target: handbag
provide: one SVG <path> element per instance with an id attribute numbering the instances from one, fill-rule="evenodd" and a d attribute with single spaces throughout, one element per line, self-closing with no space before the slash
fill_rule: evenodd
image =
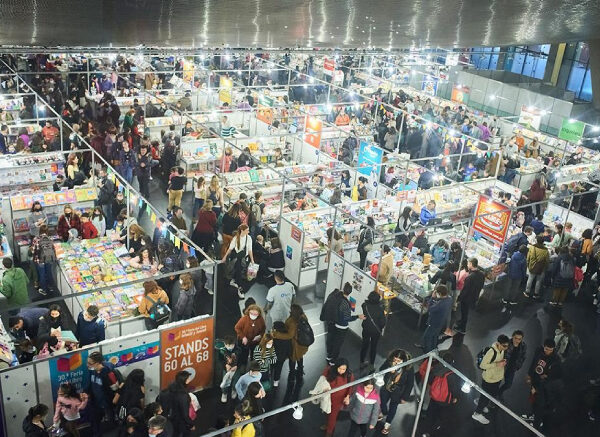
<path id="1" fill-rule="evenodd" d="M 259 269 L 259 265 L 255 263 L 250 262 L 248 265 L 247 270 L 247 280 L 250 281 L 254 280 L 257 276 L 258 271 Z"/>
<path id="2" fill-rule="evenodd" d="M 369 243 L 361 247 L 364 252 L 368 252 L 372 250 L 373 248 L 373 244 L 371 243 Z M 364 241 L 364 238 L 367 231 L 370 231 L 370 229 L 365 229 L 361 235 L 361 241 Z M 360 245 L 359 246 L 360 248 Z"/>

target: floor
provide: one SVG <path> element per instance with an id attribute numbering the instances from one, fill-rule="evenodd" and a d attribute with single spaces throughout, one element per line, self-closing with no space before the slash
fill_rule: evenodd
<path id="1" fill-rule="evenodd" d="M 529 352 L 525 366 L 517 375 L 513 386 L 505 396 L 505 403 L 518 414 L 529 414 L 528 387 L 525 382 L 526 372 L 534 349 L 547 337 L 552 336 L 561 314 L 548 308 L 542 303 L 522 302 L 510 313 L 501 313 L 500 308 L 500 285 L 485 292 L 480 300 L 477 311 L 473 311 L 466 336 L 459 335 L 440 344 L 440 350 L 449 349 L 454 354 L 456 367 L 474 381 L 480 381 L 480 372 L 474 364 L 478 351 L 491 344 L 501 332 L 509 336 L 516 329 L 523 329 Z M 563 373 L 566 386 L 563 407 L 552 417 L 563 425 L 551 423 L 545 433 L 550 436 L 586 436 L 600 435 L 600 427 L 586 418 L 592 392 L 588 383 L 589 377 L 600 376 L 600 356 L 595 317 L 588 292 L 566 304 L 561 315 L 576 324 L 576 332 L 581 338 L 584 350 L 583 357 Z M 325 366 L 325 336 L 318 318 L 322 300 L 314 296 L 317 289 L 324 286 L 320 277 L 314 289 L 299 290 L 298 298 L 313 326 L 316 338 L 305 359 L 305 384 L 288 393 L 286 389 L 287 364 L 284 368 L 280 387 L 269 393 L 265 403 L 266 409 L 273 409 L 299 398 L 305 398 Z M 471 437 L 500 436 L 519 437 L 533 435 L 502 411 L 494 410 L 487 416 L 493 421 L 485 427 L 469 418 L 474 409 L 475 392 L 462 394 L 453 414 L 456 419 L 442 435 Z M 391 349 L 401 347 L 416 356 L 421 352 L 413 345 L 421 339 L 422 330 L 417 327 L 417 315 L 399 302 L 393 302 L 392 313 L 378 349 L 377 368 Z M 265 435 L 273 436 L 285 433 L 286 437 L 313 435 L 320 436 L 325 434 L 318 429 L 325 419 L 317 406 L 306 406 L 303 419 L 299 421 L 292 418 L 289 411 L 265 420 Z M 219 276 L 217 299 L 216 330 L 218 338 L 233 332 L 233 326 L 240 315 L 240 302 L 235 291 Z M 231 413 L 232 406 L 219 403 L 218 389 L 209 389 L 199 395 L 202 407 L 198 419 L 198 435 L 212 429 Z M 389 435 L 396 437 L 411 435 L 416 414 L 417 402 L 401 405 Z M 353 372 L 359 372 L 359 338 L 350 334 L 342 347 L 342 356 L 349 359 Z M 164 211 L 166 207 L 166 195 L 156 177 L 151 183 L 151 192 L 154 206 Z M 253 284 L 245 295 L 255 299 L 260 306 L 264 305 L 267 287 L 260 284 Z M 342 412 L 335 436 L 346 434 L 350 422 L 347 413 Z M 192 194 L 185 193 L 182 206 L 188 218 L 192 207 Z M 420 436 L 429 431 L 429 421 L 425 418 L 420 422 L 416 435 Z M 380 435 L 379 427 L 370 434 Z"/>

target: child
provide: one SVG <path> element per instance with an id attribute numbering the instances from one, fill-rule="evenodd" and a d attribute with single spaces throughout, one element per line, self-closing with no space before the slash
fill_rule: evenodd
<path id="1" fill-rule="evenodd" d="M 86 212 L 86 213 L 82 214 L 81 218 L 82 226 L 82 236 L 81 234 L 82 239 L 93 239 L 98 237 L 98 232 L 95 226 L 90 220 L 90 214 Z"/>
<path id="2" fill-rule="evenodd" d="M 220 386 L 222 391 L 221 402 L 226 403 L 228 399 L 228 395 L 231 394 L 231 399 L 235 399 L 237 395 L 236 391 L 231 389 L 234 384 L 234 379 L 237 373 L 237 358 L 240 352 L 239 348 L 236 344 L 236 338 L 232 335 L 227 335 L 224 339 L 224 345 L 218 348 L 218 358 L 221 365 L 223 374 Z"/>
<path id="3" fill-rule="evenodd" d="M 375 389 L 374 380 L 367 380 L 361 385 L 357 387 L 356 391 L 352 397 L 350 403 L 349 408 L 351 420 L 350 430 L 347 437 L 354 437 L 358 427 L 360 430 L 361 437 L 365 437 L 368 429 L 374 429 L 377 422 L 380 411 L 380 399 L 379 395 Z"/>

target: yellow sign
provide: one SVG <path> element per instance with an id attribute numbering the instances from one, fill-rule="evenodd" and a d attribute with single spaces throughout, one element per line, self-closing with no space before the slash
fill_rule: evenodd
<path id="1" fill-rule="evenodd" d="M 233 80 L 224 76 L 220 76 L 219 95 L 219 100 L 224 103 L 232 104 L 232 92 L 231 92 L 233 85 Z"/>

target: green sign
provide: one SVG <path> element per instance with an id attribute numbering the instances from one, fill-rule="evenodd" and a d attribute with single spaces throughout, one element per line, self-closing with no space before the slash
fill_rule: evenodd
<path id="1" fill-rule="evenodd" d="M 259 95 L 258 103 L 262 106 L 273 107 L 274 101 L 274 100 L 272 97 L 263 95 Z"/>
<path id="2" fill-rule="evenodd" d="M 585 123 L 578 121 L 574 121 L 572 122 L 568 119 L 563 119 L 562 126 L 558 136 L 560 138 L 572 142 L 577 142 L 582 138 L 585 126 Z"/>

